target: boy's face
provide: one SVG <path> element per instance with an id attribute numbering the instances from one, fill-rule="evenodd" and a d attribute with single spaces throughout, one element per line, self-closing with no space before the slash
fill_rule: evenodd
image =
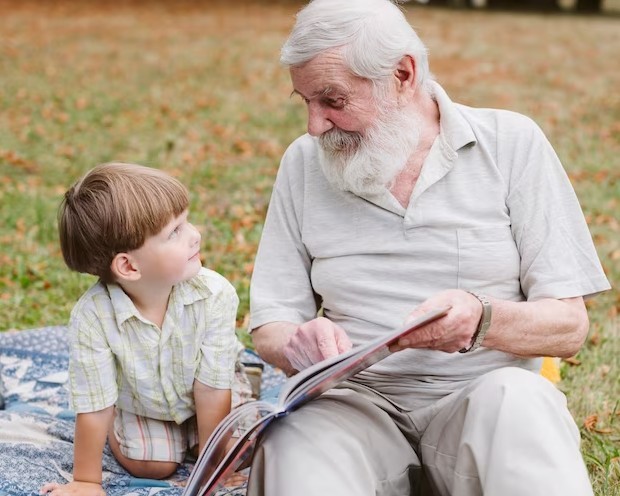
<path id="1" fill-rule="evenodd" d="M 160 284 L 167 287 L 189 279 L 196 275 L 201 268 L 200 253 L 200 247 L 201 235 L 195 227 L 187 221 L 188 213 L 187 210 L 179 216 L 173 219 L 157 234 L 146 239 L 142 247 L 132 251 L 131 255 L 140 271 L 141 279 L 155 285 Z"/>

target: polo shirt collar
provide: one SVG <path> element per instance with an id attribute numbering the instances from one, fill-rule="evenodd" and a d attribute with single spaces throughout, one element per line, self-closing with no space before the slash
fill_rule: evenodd
<path id="1" fill-rule="evenodd" d="M 456 104 L 454 104 L 443 88 L 436 81 L 431 81 L 430 86 L 431 94 L 437 103 L 440 113 L 440 132 L 439 137 L 444 145 L 447 145 L 448 149 L 455 153 L 460 149 L 467 145 L 477 141 L 473 130 L 470 124 L 461 113 Z"/>
<path id="2" fill-rule="evenodd" d="M 443 88 L 436 81 L 430 81 L 430 92 L 432 97 L 437 103 L 440 114 L 440 131 L 428 155 L 412 193 L 408 208 L 404 209 L 387 188 L 375 195 L 361 195 L 364 199 L 396 214 L 403 216 L 413 205 L 416 199 L 433 184 L 437 182 L 451 170 L 458 156 L 458 150 L 469 144 L 476 142 L 475 135 L 469 123 L 461 113 L 457 105 L 453 103 Z"/>

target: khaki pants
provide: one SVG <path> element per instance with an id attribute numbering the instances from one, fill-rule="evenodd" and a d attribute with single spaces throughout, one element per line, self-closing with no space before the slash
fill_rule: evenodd
<path id="1" fill-rule="evenodd" d="M 254 456 L 247 496 L 397 496 L 420 495 L 459 496 L 590 496 L 592 490 L 579 449 L 579 432 L 567 409 L 564 395 L 545 379 L 531 372 L 515 368 L 504 368 L 484 375 L 466 384 L 462 390 L 448 395 L 424 408 L 408 410 L 368 387 L 350 383 L 323 396 L 271 425 Z"/>

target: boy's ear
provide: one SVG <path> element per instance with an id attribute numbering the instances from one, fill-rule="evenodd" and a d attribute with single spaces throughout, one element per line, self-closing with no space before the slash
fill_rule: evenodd
<path id="1" fill-rule="evenodd" d="M 111 271 L 116 279 L 120 282 L 126 281 L 127 282 L 140 280 L 141 274 L 135 260 L 128 253 L 118 253 L 111 262 Z"/>

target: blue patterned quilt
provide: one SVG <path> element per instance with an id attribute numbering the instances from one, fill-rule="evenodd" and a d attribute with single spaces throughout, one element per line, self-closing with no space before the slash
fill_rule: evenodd
<path id="1" fill-rule="evenodd" d="M 0 333 L 0 496 L 33 496 L 39 494 L 39 488 L 46 482 L 65 482 L 71 478 L 73 459 L 74 413 L 68 409 L 68 394 L 64 386 L 67 377 L 68 357 L 68 347 L 65 337 L 66 327 L 58 326 L 10 333 Z M 107 446 L 103 458 L 103 486 L 109 496 L 180 496 L 182 492 L 181 482 L 185 480 L 193 467 L 189 464 L 182 465 L 172 479 L 161 481 L 133 478 L 116 461 Z M 284 379 L 283 374 L 266 365 L 261 384 L 261 399 L 274 400 Z M 244 496 L 245 487 L 219 491 L 218 495 Z M 242 360 L 253 363 L 260 362 L 259 357 L 247 350 Z"/>

